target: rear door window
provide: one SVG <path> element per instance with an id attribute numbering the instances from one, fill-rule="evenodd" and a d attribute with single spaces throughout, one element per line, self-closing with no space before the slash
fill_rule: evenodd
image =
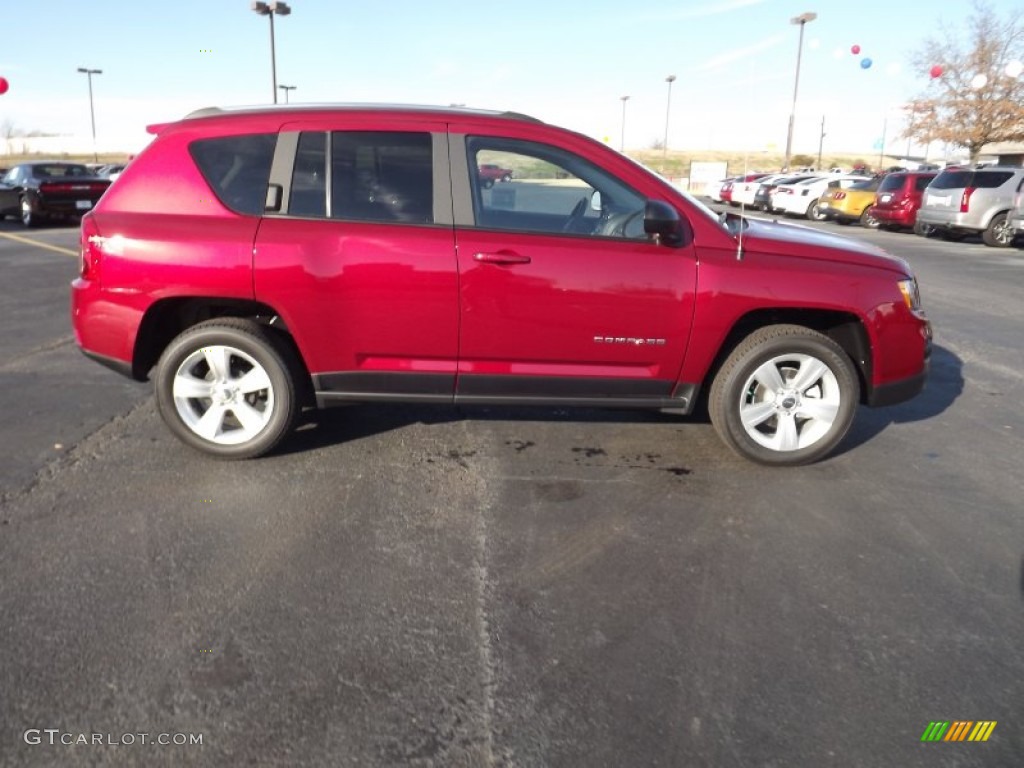
<path id="1" fill-rule="evenodd" d="M 990 172 L 982 172 L 976 173 L 973 185 L 978 188 L 987 188 L 992 189 L 1000 187 L 1014 175 L 1009 171 L 992 171 Z"/>
<path id="2" fill-rule="evenodd" d="M 230 136 L 197 140 L 189 146 L 190 153 L 201 173 L 217 197 L 225 206 L 238 213 L 252 215 L 262 215 L 266 201 L 267 187 L 276 140 L 275 133 Z"/>
<path id="3" fill-rule="evenodd" d="M 434 220 L 432 136 L 424 132 L 359 132 L 339 131 L 331 134 L 331 218 L 352 220 L 432 224 Z"/>

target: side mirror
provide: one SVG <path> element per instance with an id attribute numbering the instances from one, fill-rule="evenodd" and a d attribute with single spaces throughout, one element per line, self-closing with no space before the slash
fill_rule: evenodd
<path id="1" fill-rule="evenodd" d="M 683 244 L 684 226 L 678 213 L 673 207 L 662 201 L 654 200 L 648 200 L 645 207 L 644 216 L 644 229 L 647 234 L 653 236 L 657 243 L 672 247 L 677 247 Z"/>

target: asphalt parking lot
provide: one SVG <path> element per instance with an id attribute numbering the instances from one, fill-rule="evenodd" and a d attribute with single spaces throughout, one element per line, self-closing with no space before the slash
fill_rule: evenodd
<path id="1" fill-rule="evenodd" d="M 211 462 L 172 439 L 157 417 L 148 386 L 130 382 L 83 358 L 73 343 L 67 315 L 67 285 L 76 272 L 76 230 L 57 226 L 29 232 L 0 221 L 2 382 L 7 404 L 0 422 L 0 765 L 837 766 L 1019 766 L 1024 749 L 1024 483 L 1021 472 L 1024 437 L 1024 248 L 998 249 L 825 224 L 810 225 L 881 244 L 913 265 L 937 335 L 930 382 L 923 396 L 897 407 L 861 412 L 837 455 L 813 467 L 770 471 L 729 454 L 706 421 L 632 412 L 358 406 L 313 417 L 276 455 L 248 463 Z M 921 743 L 923 731 L 935 720 L 998 722 L 985 743 Z M 202 744 L 152 744 L 159 734 L 201 736 Z"/>

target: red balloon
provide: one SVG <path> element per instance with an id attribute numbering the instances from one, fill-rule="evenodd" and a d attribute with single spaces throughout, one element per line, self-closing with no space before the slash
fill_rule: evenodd
<path id="1" fill-rule="evenodd" d="M 6 93 L 9 89 L 9 85 L 8 81 L 4 78 L 0 76 L 0 95 Z"/>
<path id="2" fill-rule="evenodd" d="M 860 46 L 856 44 L 855 44 L 851 46 L 851 53 L 855 55 L 859 54 L 861 50 Z"/>
<path id="3" fill-rule="evenodd" d="M 932 79 L 939 78 L 943 73 L 943 67 L 939 65 L 935 65 L 930 68 L 929 72 Z"/>

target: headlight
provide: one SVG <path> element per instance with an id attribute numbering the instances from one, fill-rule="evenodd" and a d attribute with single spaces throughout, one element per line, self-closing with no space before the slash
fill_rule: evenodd
<path id="1" fill-rule="evenodd" d="M 921 308 L 921 302 L 918 284 L 915 278 L 911 277 L 898 281 L 897 284 L 907 306 L 912 311 L 919 311 Z"/>

